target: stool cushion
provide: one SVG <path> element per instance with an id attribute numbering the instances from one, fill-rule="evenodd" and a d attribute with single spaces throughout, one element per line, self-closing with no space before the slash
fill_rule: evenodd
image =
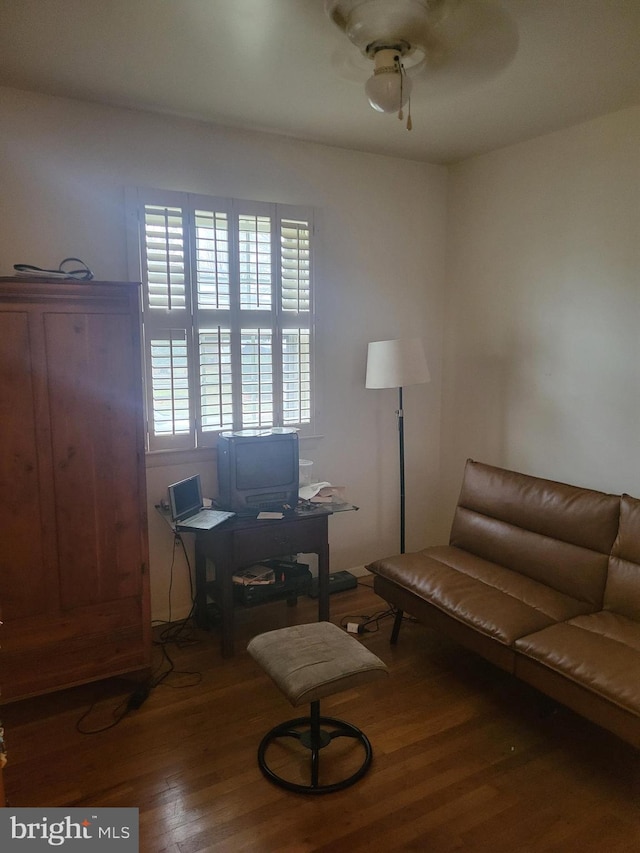
<path id="1" fill-rule="evenodd" d="M 325 697 L 366 683 L 388 672 L 386 665 L 358 641 L 330 622 L 318 622 L 284 628 L 261 634 L 252 639 L 247 648 L 252 657 L 259 663 L 294 706 L 313 702 Z"/>

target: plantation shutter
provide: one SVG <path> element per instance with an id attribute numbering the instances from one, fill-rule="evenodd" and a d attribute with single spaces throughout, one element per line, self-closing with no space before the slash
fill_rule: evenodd
<path id="1" fill-rule="evenodd" d="M 284 426 L 292 426 L 299 423 L 311 423 L 311 282 L 310 223 L 308 219 L 296 219 L 284 217 L 280 221 L 281 233 L 280 246 L 282 330 L 281 356 L 282 366 L 282 399 L 283 403 L 282 422 Z"/>
<path id="2" fill-rule="evenodd" d="M 175 193 L 137 190 L 128 194 L 137 225 L 143 305 L 148 442 L 149 451 L 214 445 L 220 430 L 293 426 L 310 432 L 312 424 L 313 333 L 311 255 L 312 218 L 309 211 L 288 206 Z"/>

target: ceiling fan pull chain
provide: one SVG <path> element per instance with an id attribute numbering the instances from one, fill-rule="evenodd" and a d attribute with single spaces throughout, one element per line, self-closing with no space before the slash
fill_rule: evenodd
<path id="1" fill-rule="evenodd" d="M 402 62 L 398 60 L 399 69 L 401 76 L 401 85 L 400 92 L 401 104 L 398 118 L 402 120 L 403 116 L 402 101 L 403 103 L 403 84 L 407 73 Z M 411 104 L 411 90 L 409 87 L 409 93 L 407 103 L 408 111 L 406 127 L 408 131 L 412 131 Z"/>

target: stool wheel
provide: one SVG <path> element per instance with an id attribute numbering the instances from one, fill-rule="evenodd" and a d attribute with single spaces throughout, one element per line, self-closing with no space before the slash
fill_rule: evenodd
<path id="1" fill-rule="evenodd" d="M 272 729 L 263 737 L 258 749 L 258 764 L 266 778 L 287 790 L 299 793 L 331 793 L 348 787 L 362 778 L 369 768 L 372 760 L 372 750 L 370 742 L 364 733 L 354 725 L 338 719 L 317 715 L 316 703 L 312 703 L 312 715 L 283 722 Z M 281 777 L 268 766 L 265 756 L 268 746 L 278 738 L 294 738 L 311 751 L 311 783 L 307 785 L 295 783 Z M 334 740 L 341 737 L 347 737 L 358 741 L 364 750 L 364 760 L 357 771 L 345 779 L 326 785 L 319 785 L 319 752 Z M 320 726 L 331 727 L 330 731 Z"/>

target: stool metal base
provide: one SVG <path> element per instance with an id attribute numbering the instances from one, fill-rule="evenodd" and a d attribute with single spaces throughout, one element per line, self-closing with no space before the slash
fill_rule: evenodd
<path id="1" fill-rule="evenodd" d="M 269 731 L 263 738 L 258 749 L 258 764 L 263 774 L 271 781 L 287 790 L 299 793 L 323 794 L 341 790 L 355 783 L 365 775 L 372 761 L 372 750 L 370 742 L 364 733 L 354 725 L 338 719 L 320 716 L 319 711 L 319 702 L 312 702 L 311 707 L 311 715 L 283 722 Z M 268 766 L 265 756 L 267 748 L 275 739 L 288 737 L 296 739 L 311 752 L 311 781 L 309 785 L 298 784 L 285 779 L 277 774 Z M 338 737 L 348 737 L 358 741 L 364 750 L 365 756 L 363 762 L 357 771 L 345 779 L 326 785 L 319 785 L 319 752 Z M 320 726 L 331 726 L 330 732 Z"/>

